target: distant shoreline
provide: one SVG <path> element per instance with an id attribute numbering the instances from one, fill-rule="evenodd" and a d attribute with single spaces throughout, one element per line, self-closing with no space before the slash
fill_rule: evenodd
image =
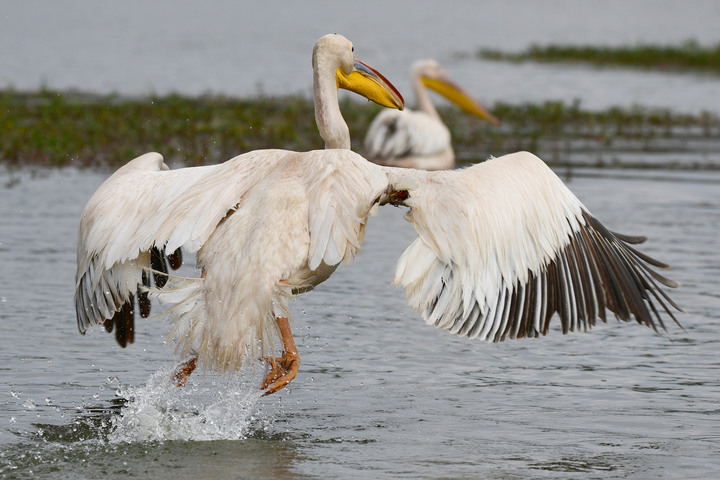
<path id="1" fill-rule="evenodd" d="M 138 155 L 150 151 L 161 152 L 168 161 L 189 165 L 217 163 L 247 151 L 266 148 L 278 148 L 302 151 L 324 148 L 315 126 L 312 101 L 300 95 L 243 99 L 215 96 L 194 97 L 175 95 L 131 97 L 45 90 L 34 93 L 0 89 L 0 162 L 9 167 L 24 165 L 49 166 L 119 166 Z M 519 150 L 534 151 L 551 165 L 608 166 L 659 166 L 652 160 L 637 160 L 654 152 L 663 153 L 662 168 L 720 169 L 720 116 L 709 112 L 693 115 L 643 107 L 611 108 L 601 111 L 584 110 L 579 101 L 567 103 L 515 104 L 497 103 L 489 108 L 501 121 L 499 128 L 484 124 L 452 107 L 440 107 L 440 113 L 453 135 L 454 147 L 460 162 L 473 162 Z M 340 105 L 353 137 L 353 149 L 362 154 L 362 139 L 371 120 L 381 109 L 372 103 L 345 99 Z"/>
<path id="2" fill-rule="evenodd" d="M 720 43 L 710 46 L 702 46 L 692 39 L 678 45 L 660 45 L 642 44 L 623 46 L 582 46 L 558 44 L 554 45 L 533 45 L 521 52 L 507 52 L 491 49 L 482 49 L 475 53 L 477 57 L 489 60 L 517 62 L 531 61 L 549 63 L 579 63 L 605 67 L 639 68 L 648 70 L 671 71 L 688 71 L 716 75 L 720 75 Z"/>

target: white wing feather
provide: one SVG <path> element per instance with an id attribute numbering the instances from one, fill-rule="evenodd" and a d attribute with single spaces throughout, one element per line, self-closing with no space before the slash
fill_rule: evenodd
<path id="1" fill-rule="evenodd" d="M 159 154 L 149 153 L 135 159 L 119 169 L 101 185 L 86 205 L 81 216 L 78 239 L 76 286 L 76 303 L 79 329 L 82 333 L 88 326 L 102 323 L 109 318 L 107 313 L 117 311 L 136 289 L 141 280 L 142 271 L 150 265 L 148 251 L 155 246 L 174 250 L 181 245 L 190 251 L 196 251 L 213 231 L 214 227 L 251 184 L 244 172 L 232 172 L 232 167 L 243 167 L 242 163 L 230 161 L 224 164 L 207 167 L 195 167 L 170 171 L 157 165 L 164 165 Z M 212 183 L 213 178 L 235 173 L 247 182 L 219 188 Z M 96 291 L 105 291 L 105 297 L 96 296 Z M 104 288 L 99 289 L 104 278 Z"/>
<path id="2" fill-rule="evenodd" d="M 647 266 L 668 267 L 636 251 L 627 243 L 639 243 L 642 239 L 614 234 L 605 229 L 542 161 L 530 153 L 520 152 L 485 162 L 463 170 L 434 172 L 388 169 L 391 184 L 396 189 L 407 188 L 409 198 L 403 203 L 411 208 L 407 218 L 415 227 L 418 237 L 406 250 L 398 261 L 394 283 L 405 289 L 408 303 L 423 314 L 426 322 L 458 334 L 493 341 L 547 333 L 549 319 L 556 313 L 560 316 L 564 332 L 592 326 L 597 316 L 604 320 L 606 307 L 624 321 L 634 316 L 637 321 L 655 328 L 657 322 L 664 328 L 652 298 L 674 319 L 664 300 L 678 308 L 657 285 L 656 281 L 670 287 L 678 284 L 659 275 Z"/>

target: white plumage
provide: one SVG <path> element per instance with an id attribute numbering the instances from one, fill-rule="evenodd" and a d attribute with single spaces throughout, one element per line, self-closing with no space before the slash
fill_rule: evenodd
<path id="1" fill-rule="evenodd" d="M 551 317 L 558 312 L 564 332 L 590 327 L 609 310 L 625 321 L 633 318 L 654 328 L 663 325 L 660 308 L 672 317 L 667 298 L 656 282 L 672 287 L 678 284 L 660 276 L 647 266 L 666 267 L 629 247 L 643 238 L 614 235 L 603 227 L 540 159 L 523 151 L 460 170 L 435 172 L 377 166 L 349 150 L 349 134 L 337 104 L 337 84 L 365 94 L 389 106 L 402 106 L 402 100 L 385 80 L 352 58 L 352 44 L 337 34 L 321 38 L 314 51 L 316 120 L 328 149 L 303 153 L 275 150 L 248 152 L 219 165 L 168 170 L 158 153 L 144 154 L 118 170 L 97 190 L 83 211 L 79 230 L 77 279 L 75 297 L 79 330 L 103 323 L 130 329 L 135 292 L 148 292 L 171 307 L 167 314 L 177 323 L 173 332 L 184 355 L 199 357 L 206 366 L 222 370 L 238 368 L 244 361 L 268 354 L 279 336 L 283 344 L 283 357 L 267 360 L 274 366 L 265 383 L 270 393 L 284 387 L 295 375 L 300 362 L 287 324 L 288 300 L 326 280 L 340 263 L 352 261 L 361 246 L 367 220 L 379 205 L 388 203 L 410 207 L 407 217 L 419 234 L 398 261 L 395 283 L 405 289 L 409 304 L 430 323 L 458 334 L 492 341 L 545 334 Z M 195 253 L 203 275 L 196 278 L 174 277 L 164 287 L 163 261 L 153 260 L 153 250 L 171 252 L 179 247 Z M 148 288 L 151 269 L 156 273 L 156 288 Z"/>
<path id="2" fill-rule="evenodd" d="M 550 319 L 558 313 L 564 332 L 590 328 L 598 317 L 604 321 L 606 307 L 624 321 L 635 317 L 637 321 L 653 327 L 664 325 L 656 304 L 674 318 L 667 304 L 679 309 L 658 286 L 678 287 L 678 283 L 661 276 L 648 267 L 668 267 L 634 250 L 629 244 L 641 243 L 645 238 L 614 234 L 602 226 L 549 168 L 538 157 L 526 152 L 520 152 L 484 162 L 462 170 L 435 172 L 406 170 L 404 184 L 408 197 L 403 203 L 412 209 L 407 217 L 419 235 L 398 261 L 394 283 L 405 289 L 409 305 L 423 314 L 427 322 L 455 333 L 497 342 L 506 338 L 535 337 L 546 333 Z"/>

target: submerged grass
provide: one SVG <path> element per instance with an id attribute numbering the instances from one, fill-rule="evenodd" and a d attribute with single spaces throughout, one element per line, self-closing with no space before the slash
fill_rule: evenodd
<path id="1" fill-rule="evenodd" d="M 663 46 L 640 44 L 629 46 L 606 47 L 561 45 L 533 45 L 523 52 L 511 53 L 488 49 L 483 49 L 477 52 L 477 56 L 487 59 L 518 62 L 525 61 L 583 63 L 601 66 L 613 66 L 678 71 L 694 71 L 720 75 L 720 43 L 710 46 L 702 46 L 692 39 L 678 45 Z"/>
<path id="2" fill-rule="evenodd" d="M 304 96 L 272 97 L 237 99 L 215 96 L 187 97 L 176 95 L 131 98 L 91 95 L 74 92 L 43 91 L 30 93 L 0 90 L 0 161 L 8 165 L 75 166 L 82 167 L 104 165 L 116 167 L 145 152 L 156 151 L 162 153 L 168 162 L 193 165 L 221 162 L 246 151 L 265 148 L 280 148 L 302 151 L 322 148 L 323 144 L 315 125 L 312 101 Z M 454 147 L 460 160 L 475 161 L 523 149 L 538 153 L 550 163 L 563 164 L 578 150 L 610 151 L 619 143 L 641 151 L 666 148 L 659 140 L 676 139 L 682 146 L 690 139 L 702 139 L 720 143 L 720 119 L 714 114 L 687 115 L 638 107 L 610 109 L 598 112 L 585 111 L 577 101 L 572 103 L 556 102 L 516 105 L 497 103 L 491 111 L 502 120 L 500 127 L 493 127 L 461 113 L 454 107 L 441 107 L 440 112 L 453 134 Z M 362 138 L 370 122 L 381 108 L 371 103 L 348 99 L 342 101 L 341 109 L 354 139 L 354 149 L 362 154 Z"/>

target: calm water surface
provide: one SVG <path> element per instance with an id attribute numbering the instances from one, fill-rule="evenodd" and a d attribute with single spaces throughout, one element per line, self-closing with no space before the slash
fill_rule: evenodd
<path id="1" fill-rule="evenodd" d="M 486 103 L 581 99 L 583 107 L 595 109 L 634 104 L 692 112 L 720 110 L 718 76 L 659 73 L 535 64 L 509 64 L 478 60 L 473 55 L 480 47 L 517 51 L 536 44 L 631 45 L 637 43 L 678 44 L 691 38 L 705 45 L 719 42 L 720 3 L 715 0 L 694 0 L 691 5 L 673 0 L 490 0 L 486 1 L 370 0 L 352 3 L 322 0 L 266 2 L 227 0 L 177 0 L 108 2 L 27 0 L 4 3 L 0 13 L 0 86 L 21 89 L 56 88 L 131 95 L 176 92 L 194 95 L 210 92 L 236 96 L 250 96 L 262 92 L 273 95 L 311 92 L 311 46 L 325 33 L 340 32 L 353 41 L 358 55 L 386 75 L 414 105 L 408 77 L 411 63 L 420 58 L 435 58 L 462 84 Z"/>
<path id="2" fill-rule="evenodd" d="M 293 304 L 295 333 L 303 362 L 297 379 L 282 393 L 261 399 L 257 393 L 258 371 L 229 376 L 194 375 L 187 390 L 170 387 L 167 377 L 174 363 L 172 347 L 162 345 L 167 326 L 161 319 L 139 324 L 136 343 L 123 351 L 101 328 L 83 337 L 77 333 L 73 307 L 76 231 L 81 208 L 109 172 L 31 170 L 0 174 L 0 411 L 0 478 L 476 478 L 714 478 L 720 471 L 720 295 L 716 284 L 720 269 L 720 174 L 709 173 L 607 171 L 573 176 L 568 185 L 605 224 L 616 231 L 650 236 L 643 250 L 673 265 L 670 275 L 684 284 L 673 296 L 687 311 L 679 317 L 686 331 L 671 325 L 669 335 L 659 335 L 641 326 L 611 322 L 588 333 L 563 336 L 555 331 L 545 338 L 492 345 L 456 337 L 426 325 L 404 306 L 403 293 L 389 286 L 394 261 L 414 235 L 399 209 L 385 207 L 371 221 L 365 246 L 356 262 Z"/>

